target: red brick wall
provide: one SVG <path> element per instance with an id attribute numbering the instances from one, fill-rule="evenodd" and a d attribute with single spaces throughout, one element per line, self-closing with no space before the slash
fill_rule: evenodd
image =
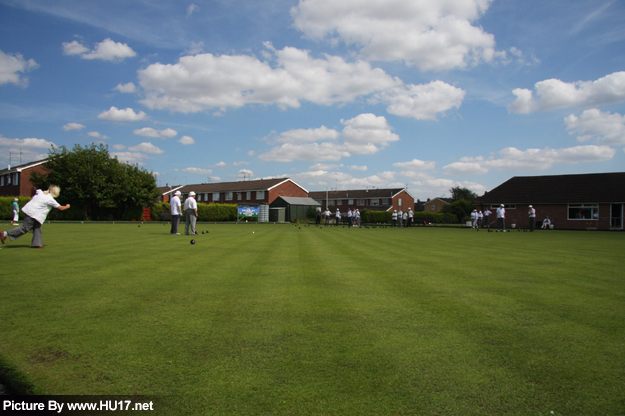
<path id="1" fill-rule="evenodd" d="M 537 224 L 541 224 L 545 217 L 549 216 L 554 229 L 580 230 L 584 230 L 588 227 L 596 227 L 600 230 L 609 230 L 610 226 L 611 204 L 599 204 L 599 220 L 586 219 L 582 220 L 568 220 L 568 204 L 552 205 L 538 205 L 532 204 L 536 212 L 536 220 Z M 516 208 L 512 209 L 506 208 L 506 228 L 510 229 L 512 224 L 516 224 L 516 228 L 529 229 L 529 204 L 516 204 Z M 491 213 L 490 221 L 496 228 L 497 220 L 496 209 L 490 207 Z M 478 209 L 483 211 L 488 207 L 484 206 L 478 206 Z"/>
<path id="2" fill-rule="evenodd" d="M 37 172 L 44 173 L 46 169 L 41 165 L 28 169 L 18 172 L 19 176 L 19 185 L 7 185 L 5 180 L 5 185 L 0 187 L 0 196 L 25 196 L 29 197 L 34 195 L 36 190 L 35 185 L 34 187 L 30 181 L 30 177 L 32 172 Z M 12 171 L 10 174 L 13 178 L 16 172 Z"/>
<path id="3" fill-rule="evenodd" d="M 406 191 L 402 191 L 394 196 L 392 200 L 392 207 L 391 212 L 394 210 L 408 211 L 408 208 L 412 208 L 414 211 L 414 199 Z M 399 206 L 399 199 L 403 200 L 401 206 Z"/>
<path id="4" fill-rule="evenodd" d="M 294 183 L 290 181 L 286 181 L 280 185 L 271 189 L 268 193 L 266 202 L 270 204 L 279 197 L 301 197 L 305 198 L 309 196 L 306 191 L 298 186 Z"/>

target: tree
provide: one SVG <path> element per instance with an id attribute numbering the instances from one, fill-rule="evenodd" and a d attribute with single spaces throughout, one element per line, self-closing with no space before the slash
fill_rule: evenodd
<path id="1" fill-rule="evenodd" d="M 154 177 L 149 172 L 135 165 L 120 162 L 109 155 L 108 146 L 91 144 L 84 147 L 76 144 L 70 152 L 64 145 L 59 148 L 53 146 L 49 152 L 48 162 L 44 166 L 48 169 L 46 174 L 32 173 L 31 180 L 37 187 L 45 189 L 51 184 L 58 184 L 61 188 L 61 199 L 82 210 L 83 217 L 87 219 L 105 218 L 112 215 L 118 218 L 129 219 L 139 217 L 143 206 L 152 201 L 158 194 Z"/>
<path id="2" fill-rule="evenodd" d="M 469 201 L 465 199 L 461 199 L 443 207 L 441 211 L 442 213 L 455 214 L 460 222 L 463 222 L 464 218 L 470 215 L 470 214 L 476 207 Z"/>
<path id="3" fill-rule="evenodd" d="M 472 203 L 478 196 L 477 194 L 467 188 L 456 186 L 458 187 L 453 187 L 449 189 L 450 194 L 451 193 L 453 201 L 466 200 Z"/>

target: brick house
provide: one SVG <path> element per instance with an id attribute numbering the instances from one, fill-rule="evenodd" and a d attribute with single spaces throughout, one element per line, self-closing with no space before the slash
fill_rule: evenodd
<path id="1" fill-rule="evenodd" d="M 7 169 L 0 170 L 0 196 L 21 196 L 30 197 L 34 195 L 36 190 L 35 186 L 30 181 L 30 177 L 33 172 L 37 172 L 44 173 L 46 170 L 43 165 L 47 162 L 47 159 L 42 160 L 7 168 Z"/>
<path id="2" fill-rule="evenodd" d="M 186 185 L 174 190 L 179 190 L 182 194 L 181 200 L 185 200 L 191 190 L 195 192 L 197 201 L 203 203 L 220 203 L 246 205 L 266 205 L 270 204 L 277 198 L 281 196 L 288 197 L 308 197 L 308 191 L 287 177 L 278 179 L 269 179 L 245 181 L 213 183 L 203 184 Z"/>
<path id="3" fill-rule="evenodd" d="M 429 213 L 440 213 L 444 206 L 450 205 L 454 200 L 450 198 L 445 198 L 439 197 L 428 201 L 424 203 L 424 212 Z"/>
<path id="4" fill-rule="evenodd" d="M 625 201 L 625 172 L 611 173 L 518 177 L 514 177 L 474 200 L 479 211 L 489 208 L 492 212 L 491 221 L 496 223 L 496 208 L 504 203 L 506 210 L 506 228 L 514 224 L 518 228 L 529 228 L 528 209 L 531 204 L 536 210 L 537 229 L 547 215 L 556 229 L 574 229 L 623 230 L 623 221 Z"/>
<path id="5" fill-rule="evenodd" d="M 326 209 L 326 201 L 333 210 L 339 209 L 341 213 L 345 213 L 350 209 L 385 211 L 401 210 L 405 211 L 411 208 L 414 210 L 414 197 L 403 188 L 397 188 L 393 189 L 376 189 L 354 190 L 339 190 L 310 192 L 309 197 L 319 202 L 324 210 Z"/>

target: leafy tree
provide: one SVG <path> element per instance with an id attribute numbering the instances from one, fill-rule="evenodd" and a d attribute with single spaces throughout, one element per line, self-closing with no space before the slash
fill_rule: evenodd
<path id="1" fill-rule="evenodd" d="M 472 203 L 478 196 L 477 194 L 467 188 L 456 186 L 458 187 L 453 187 L 449 189 L 450 194 L 451 193 L 453 201 L 466 200 Z"/>
<path id="2" fill-rule="evenodd" d="M 442 213 L 455 214 L 461 223 L 465 217 L 470 215 L 471 212 L 475 209 L 475 205 L 473 205 L 469 200 L 461 199 L 443 207 L 441 211 Z"/>
<path id="3" fill-rule="evenodd" d="M 31 176 L 31 180 L 36 186 L 44 189 L 51 184 L 58 184 L 61 188 L 61 199 L 82 210 L 83 218 L 92 219 L 113 215 L 119 218 L 128 219 L 140 217 L 142 208 L 151 201 L 158 196 L 154 177 L 149 172 L 135 165 L 120 162 L 109 155 L 108 146 L 92 144 L 83 147 L 76 145 L 70 150 L 63 146 L 57 148 L 53 146 L 49 152 L 48 162 L 44 165 L 47 169 L 47 173 L 41 174 L 35 172 Z"/>

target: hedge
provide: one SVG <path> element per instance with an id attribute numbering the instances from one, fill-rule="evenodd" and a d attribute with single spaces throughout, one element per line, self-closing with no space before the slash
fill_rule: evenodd
<path id="1" fill-rule="evenodd" d="M 235 204 L 221 204 L 211 203 L 207 204 L 203 203 L 198 203 L 197 213 L 198 211 L 198 221 L 215 222 L 232 221 L 236 221 L 238 212 L 238 206 Z"/>
<path id="2" fill-rule="evenodd" d="M 11 220 L 12 222 L 13 217 L 13 213 L 12 204 L 14 201 L 14 196 L 9 197 L 0 197 L 0 219 L 5 220 Z M 24 205 L 30 201 L 31 197 L 18 197 L 18 203 L 20 207 L 20 212 L 19 217 L 23 221 L 24 215 L 21 211 Z"/>

